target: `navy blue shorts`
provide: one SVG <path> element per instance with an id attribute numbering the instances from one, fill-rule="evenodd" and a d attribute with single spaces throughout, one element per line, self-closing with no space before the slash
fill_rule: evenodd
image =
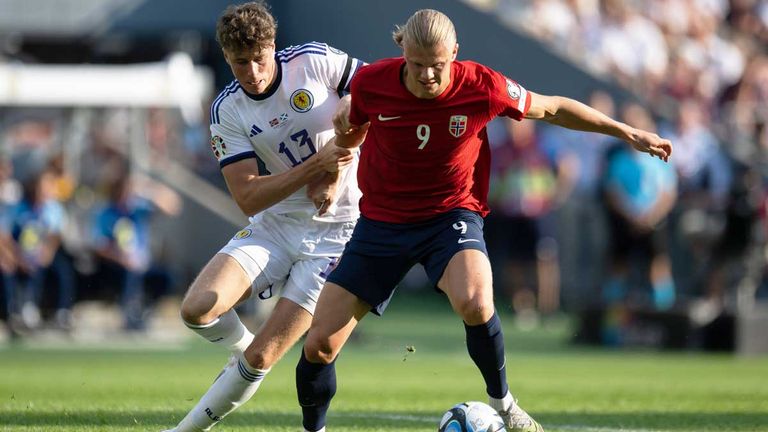
<path id="1" fill-rule="evenodd" d="M 339 264 L 326 280 L 344 288 L 372 306 L 372 311 L 379 316 L 384 311 L 397 285 L 411 268 L 419 262 L 423 265 L 430 280 L 436 287 L 449 261 L 457 252 L 467 249 L 475 249 L 487 254 L 483 231 L 483 218 L 477 213 L 463 209 L 456 209 L 426 221 L 409 224 L 399 224 L 374 221 L 361 216 L 344 251 Z"/>

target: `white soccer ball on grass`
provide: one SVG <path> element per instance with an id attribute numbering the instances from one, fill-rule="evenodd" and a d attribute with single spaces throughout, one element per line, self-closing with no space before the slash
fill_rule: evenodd
<path id="1" fill-rule="evenodd" d="M 506 432 L 505 426 L 503 420 L 499 415 L 496 410 L 484 403 L 475 401 L 470 401 L 457 404 L 448 410 L 443 416 L 439 424 L 438 432 Z"/>

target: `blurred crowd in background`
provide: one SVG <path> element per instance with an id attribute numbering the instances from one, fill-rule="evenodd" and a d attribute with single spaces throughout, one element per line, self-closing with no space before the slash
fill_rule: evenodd
<path id="1" fill-rule="evenodd" d="M 83 139 L 83 151 L 73 155 L 65 151 L 63 135 L 70 129 L 63 122 L 73 111 L 69 109 L 4 109 L 5 118 L 14 120 L 4 123 L 0 161 L 0 268 L 2 272 L 2 315 L 13 336 L 23 335 L 41 328 L 71 329 L 75 302 L 82 300 L 100 300 L 116 304 L 122 312 L 125 330 L 143 330 L 150 304 L 160 296 L 177 294 L 174 279 L 161 236 L 152 233 L 154 214 L 179 217 L 183 202 L 178 193 L 134 167 L 128 157 L 127 110 L 100 110 Z M 152 159 L 157 165 L 168 159 L 172 147 L 178 152 L 185 149 L 173 143 L 178 124 L 167 120 L 172 113 L 157 109 L 149 112 L 146 118 L 146 142 L 151 142 Z"/>
<path id="2" fill-rule="evenodd" d="M 492 199 L 496 215 L 525 233 L 508 237 L 495 254 L 497 259 L 512 250 L 495 274 L 512 298 L 515 309 L 528 308 L 544 312 L 555 309 L 558 289 L 564 305 L 588 302 L 639 304 L 661 310 L 687 305 L 696 319 L 709 320 L 726 308 L 737 309 L 739 300 L 765 296 L 766 195 L 768 134 L 768 0 L 500 0 L 481 3 L 497 12 L 504 21 L 539 40 L 550 49 L 590 72 L 615 81 L 634 95 L 637 102 L 617 107 L 606 94 L 592 94 L 591 105 L 634 126 L 654 130 L 675 144 L 670 166 L 630 153 L 609 138 L 524 123 L 504 125 L 511 146 L 496 146 L 498 175 Z M 537 283 L 521 280 L 520 262 L 537 264 L 527 268 L 537 276 Z M 512 239 L 531 238 L 528 245 Z"/>
<path id="3" fill-rule="evenodd" d="M 767 298 L 766 249 L 768 186 L 768 0 L 474 0 L 495 11 L 505 23 L 542 41 L 545 46 L 609 82 L 616 81 L 634 97 L 633 103 L 617 102 L 607 92 L 597 91 L 581 98 L 592 106 L 631 125 L 657 132 L 675 144 L 669 164 L 634 152 L 614 138 L 550 127 L 541 122 L 496 119 L 489 128 L 493 159 L 490 199 L 492 211 L 485 225 L 499 302 L 515 312 L 521 321 L 536 324 L 541 317 L 593 307 L 633 307 L 659 311 L 684 310 L 702 322 L 739 307 L 739 302 Z M 142 330 L 157 298 L 182 295 L 194 274 L 177 274 L 153 219 L 179 217 L 183 208 L 180 194 L 131 164 L 127 129 L 129 111 L 118 109 L 97 110 L 74 161 L 64 146 L 62 119 L 72 114 L 66 109 L 0 109 L 0 271 L 0 317 L 15 335 L 24 335 L 43 327 L 71 328 L 72 310 L 81 299 L 97 299 L 118 305 L 126 330 Z M 209 154 L 207 124 L 188 126 L 173 110 L 151 109 L 142 121 L 151 164 L 160 165 L 169 160 L 182 163 L 203 178 L 225 190 L 214 158 Z"/>

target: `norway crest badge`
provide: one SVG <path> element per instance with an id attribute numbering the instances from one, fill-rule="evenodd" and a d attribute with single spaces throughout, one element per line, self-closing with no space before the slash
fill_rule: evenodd
<path id="1" fill-rule="evenodd" d="M 458 138 L 463 135 L 466 130 L 467 124 L 467 116 L 463 115 L 454 115 L 450 117 L 449 124 L 449 133 L 453 136 Z"/>

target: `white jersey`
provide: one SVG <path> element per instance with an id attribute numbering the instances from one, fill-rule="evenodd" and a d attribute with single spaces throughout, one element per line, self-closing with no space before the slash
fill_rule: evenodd
<path id="1" fill-rule="evenodd" d="M 211 146 L 221 168 L 229 164 L 248 158 L 258 158 L 261 175 L 283 173 L 307 160 L 334 137 L 332 117 L 340 97 L 349 91 L 349 83 L 362 62 L 323 43 L 313 42 L 302 45 L 290 47 L 276 53 L 276 80 L 267 93 L 256 95 L 246 93 L 236 80 L 229 84 L 212 103 L 210 116 Z M 357 156 L 354 163 L 342 172 L 334 206 L 322 217 L 315 216 L 316 220 L 331 222 L 353 221 L 359 217 L 358 203 L 361 195 L 357 185 Z M 316 210 L 304 187 L 265 211 L 276 214 L 299 213 L 314 214 Z"/>

